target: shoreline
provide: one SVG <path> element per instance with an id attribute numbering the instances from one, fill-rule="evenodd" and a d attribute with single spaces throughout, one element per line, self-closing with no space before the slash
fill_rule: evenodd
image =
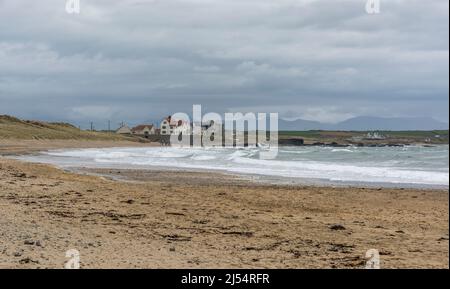
<path id="1" fill-rule="evenodd" d="M 165 167 L 161 167 L 145 168 L 116 166 L 106 167 L 62 167 L 54 165 L 57 168 L 73 173 L 93 175 L 110 178 L 111 180 L 126 181 L 140 181 L 134 178 L 133 172 L 140 172 L 143 174 L 159 174 L 163 173 L 178 174 L 184 174 L 189 173 L 194 177 L 205 175 L 214 175 L 218 177 L 232 178 L 258 185 L 267 186 L 305 187 L 328 188 L 344 188 L 367 189 L 391 189 L 406 190 L 410 189 L 417 190 L 442 191 L 448 191 L 450 186 L 440 185 L 417 184 L 397 183 L 361 182 L 340 181 L 341 182 L 324 179 L 309 179 L 305 178 L 297 179 L 286 177 L 271 176 L 254 174 L 242 174 L 218 170 L 196 169 Z M 123 172 L 132 172 L 128 178 L 124 178 Z M 115 175 L 114 171 L 120 171 L 121 173 Z"/>
<path id="2" fill-rule="evenodd" d="M 81 251 L 81 268 L 364 268 L 365 252 L 370 249 L 380 250 L 382 268 L 449 268 L 449 191 L 435 190 L 377 188 L 289 186 L 254 183 L 227 174 L 156 171 L 110 170 L 110 174 L 135 181 L 114 180 L 104 177 L 68 172 L 49 165 L 23 162 L 0 156 L 0 268 L 63 268 L 66 261 L 65 252 L 71 248 Z"/>
<path id="3" fill-rule="evenodd" d="M 71 150 L 95 148 L 128 148 L 151 147 L 163 147 L 156 143 L 145 144 L 126 142 L 82 142 L 82 146 L 76 143 L 68 145 L 67 143 L 59 144 L 52 144 L 52 146 L 42 146 L 43 151 L 36 148 L 22 150 L 22 154 L 19 154 L 17 150 L 12 153 L 6 154 L 16 159 L 24 161 L 49 164 L 62 169 L 75 172 L 91 171 L 96 170 L 106 172 L 110 169 L 135 170 L 150 171 L 178 172 L 183 173 L 187 171 L 197 174 L 209 173 L 212 172 L 218 175 L 228 175 L 238 177 L 244 180 L 261 184 L 278 185 L 325 187 L 337 187 L 344 188 L 348 187 L 355 188 L 381 188 L 404 189 L 443 190 L 448 190 L 450 185 L 425 183 L 388 182 L 366 181 L 338 180 L 323 178 L 291 177 L 285 176 L 227 170 L 226 168 L 208 169 L 210 168 L 199 168 L 164 166 L 159 165 L 151 166 L 127 164 L 118 164 L 110 163 L 106 164 L 98 163 L 92 164 L 88 163 L 72 164 L 57 163 L 43 159 L 35 159 L 34 157 L 44 156 L 41 152 L 50 151 Z M 0 141 L 0 156 L 2 152 L 2 147 Z"/>

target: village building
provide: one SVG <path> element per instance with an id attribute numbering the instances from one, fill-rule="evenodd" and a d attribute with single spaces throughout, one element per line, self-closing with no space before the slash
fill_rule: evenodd
<path id="1" fill-rule="evenodd" d="M 139 136 L 146 137 L 146 138 L 152 135 L 156 135 L 156 128 L 153 126 L 155 125 L 139 125 L 131 129 L 132 134 L 135 135 Z"/>
<path id="2" fill-rule="evenodd" d="M 132 134 L 132 132 L 130 128 L 126 125 L 122 125 L 119 129 L 116 130 L 116 133 L 119 134 Z"/>
<path id="3" fill-rule="evenodd" d="M 166 118 L 161 122 L 160 129 L 160 134 L 163 135 L 170 135 L 172 134 L 170 122 L 171 118 L 169 117 L 167 118 Z"/>
<path id="4" fill-rule="evenodd" d="M 182 120 L 173 120 L 170 116 L 162 120 L 160 127 L 160 134 L 162 135 L 183 134 L 190 134 L 191 130 L 191 126 L 190 123 Z"/>

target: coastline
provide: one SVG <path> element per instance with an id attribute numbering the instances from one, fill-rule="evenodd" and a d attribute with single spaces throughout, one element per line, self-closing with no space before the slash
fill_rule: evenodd
<path id="1" fill-rule="evenodd" d="M 192 172 L 197 174 L 212 173 L 219 175 L 228 175 L 240 178 L 247 181 L 261 184 L 278 185 L 329 187 L 381 188 L 408 189 L 441 190 L 449 190 L 447 171 L 446 176 L 447 180 L 431 181 L 422 176 L 418 179 L 410 178 L 388 179 L 384 172 L 378 173 L 380 177 L 370 179 L 371 175 L 367 175 L 368 179 L 362 177 L 352 178 L 351 172 L 348 176 L 328 174 L 326 170 L 323 174 L 308 175 L 307 169 L 300 168 L 306 172 L 297 174 L 287 174 L 279 170 L 274 172 L 262 169 L 260 165 L 254 169 L 247 167 L 231 167 L 224 165 L 213 166 L 206 163 L 194 163 L 178 162 L 170 163 L 172 159 L 159 162 L 159 158 L 164 159 L 166 154 L 183 156 L 185 151 L 167 151 L 157 143 L 134 145 L 128 142 L 122 142 L 117 144 L 106 142 L 103 147 L 101 143 L 85 144 L 81 147 L 53 146 L 48 150 L 49 154 L 39 154 L 37 150 L 23 155 L 10 155 L 16 159 L 24 161 L 49 164 L 65 170 L 80 173 L 92 173 L 96 175 L 117 178 L 107 173 L 109 169 L 133 170 L 159 172 Z M 106 161 L 96 160 L 95 154 L 111 153 L 111 148 L 116 152 L 133 155 L 134 159 L 127 162 L 116 162 L 107 158 Z M 359 173 L 350 163 L 341 166 L 345 172 L 348 168 L 354 173 Z M 156 157 L 157 162 L 141 162 L 142 158 L 149 158 Z M 194 161 L 200 154 L 199 160 L 204 156 L 194 149 Z M 205 154 L 206 160 L 212 160 L 217 157 Z M 94 150 L 85 150 L 87 155 L 83 155 L 83 148 L 94 148 Z M 442 146 L 448 152 L 448 145 L 436 145 L 435 148 Z M 407 147 L 412 149 L 422 147 L 413 145 Z M 400 166 L 396 173 L 404 174 Z M 330 170 L 339 171 L 340 168 L 335 168 L 330 166 Z M 362 165 L 357 168 L 371 169 L 370 165 L 366 168 Z M 299 167 L 295 166 L 291 168 L 294 172 Z M 70 156 L 74 149 L 75 157 Z M 98 153 L 97 149 L 106 149 Z M 63 155 L 68 150 L 68 156 Z M 443 175 L 446 172 L 437 171 Z M 297 147 L 284 147 L 290 149 Z M 360 150 L 359 146 L 353 148 Z M 138 152 L 133 152 L 136 147 Z M 234 158 L 232 153 L 229 158 Z M 319 145 L 316 149 L 322 149 Z M 232 149 L 231 153 L 236 152 Z M 410 172 L 414 173 L 414 169 Z"/>
<path id="2" fill-rule="evenodd" d="M 219 170 L 195 169 L 167 167 L 157 167 L 147 168 L 131 167 L 105 165 L 105 167 L 64 167 L 54 166 L 60 169 L 77 174 L 84 174 L 108 178 L 112 180 L 122 181 L 137 182 L 145 181 L 140 175 L 147 175 L 152 179 L 153 175 L 168 174 L 177 175 L 192 175 L 194 178 L 206 175 L 211 175 L 218 179 L 224 178 L 228 180 L 233 179 L 258 185 L 265 186 L 312 187 L 325 188 L 329 187 L 334 188 L 377 189 L 395 189 L 404 190 L 411 189 L 413 190 L 448 191 L 450 186 L 438 185 L 418 184 L 396 183 L 364 182 L 338 181 L 323 179 L 294 178 L 246 173 L 237 173 Z"/>
<path id="3" fill-rule="evenodd" d="M 296 185 L 276 185 L 251 182 L 226 174 L 155 171 L 111 170 L 110 175 L 121 176 L 117 179 L 67 172 L 48 165 L 23 162 L 0 156 L 0 217 L 2 237 L 0 241 L 0 268 L 64 268 L 66 250 L 79 249 L 82 268 L 363 268 L 365 251 L 373 248 L 380 251 L 382 268 L 449 268 L 449 193 L 445 190 L 339 187 L 323 187 Z M 17 154 L 17 148 L 11 148 L 6 154 Z M 21 148 L 21 152 L 35 153 L 34 147 L 28 150 Z M 48 144 L 48 149 L 57 149 L 58 144 Z M 84 147 L 95 145 L 84 142 Z"/>

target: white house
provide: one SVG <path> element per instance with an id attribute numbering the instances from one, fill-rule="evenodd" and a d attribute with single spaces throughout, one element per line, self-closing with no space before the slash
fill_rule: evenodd
<path id="1" fill-rule="evenodd" d="M 182 120 L 173 120 L 170 116 L 162 120 L 160 127 L 160 133 L 161 135 L 165 135 L 180 134 L 180 133 L 185 134 L 190 134 L 191 131 L 191 127 L 190 123 Z"/>
<path id="2" fill-rule="evenodd" d="M 161 122 L 160 129 L 160 134 L 163 135 L 171 135 L 172 133 L 170 122 L 171 118 L 169 117 L 167 118 L 166 118 Z"/>
<path id="3" fill-rule="evenodd" d="M 156 130 L 154 126 L 152 125 L 139 125 L 131 129 L 132 133 L 132 134 L 145 137 L 149 137 L 150 135 L 154 135 L 156 134 Z"/>

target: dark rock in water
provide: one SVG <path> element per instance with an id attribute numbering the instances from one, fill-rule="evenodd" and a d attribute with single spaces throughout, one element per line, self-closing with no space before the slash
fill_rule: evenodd
<path id="1" fill-rule="evenodd" d="M 350 145 L 340 144 L 336 143 L 338 142 L 333 142 L 331 143 L 327 146 L 334 147 L 339 147 L 337 148 L 342 147 L 347 147 Z"/>
<path id="2" fill-rule="evenodd" d="M 333 224 L 335 225 L 331 225 L 329 228 L 332 230 L 346 230 L 346 229 L 343 225 L 339 224 Z"/>
<path id="3" fill-rule="evenodd" d="M 278 145 L 291 146 L 303 146 L 304 144 L 304 140 L 300 138 L 292 138 L 288 139 L 279 139 L 278 143 L 280 144 Z"/>

